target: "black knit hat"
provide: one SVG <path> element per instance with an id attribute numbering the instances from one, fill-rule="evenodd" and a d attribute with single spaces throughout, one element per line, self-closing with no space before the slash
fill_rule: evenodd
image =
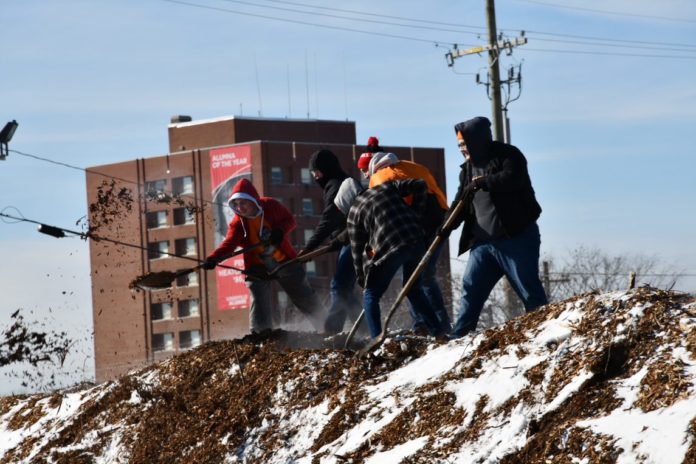
<path id="1" fill-rule="evenodd" d="M 317 170 L 323 174 L 322 180 L 325 182 L 319 182 L 320 185 L 333 178 L 342 179 L 347 176 L 341 167 L 336 155 L 331 150 L 323 149 L 313 153 L 310 159 L 309 168 L 311 171 Z"/>

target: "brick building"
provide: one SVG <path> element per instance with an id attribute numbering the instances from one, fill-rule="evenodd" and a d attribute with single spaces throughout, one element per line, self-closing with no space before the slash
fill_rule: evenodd
<path id="1" fill-rule="evenodd" d="M 248 333 L 248 294 L 244 292 L 243 278 L 235 271 L 220 269 L 195 272 L 178 277 L 170 289 L 146 292 L 130 289 L 129 285 L 136 276 L 163 270 L 175 271 L 192 267 L 211 252 L 224 234 L 229 217 L 224 217 L 229 186 L 242 177 L 250 178 L 261 195 L 279 199 L 296 217 L 297 227 L 290 240 L 299 251 L 319 220 L 322 208 L 322 190 L 313 183 L 308 167 L 311 154 L 318 149 L 328 148 L 336 154 L 346 172 L 359 179 L 355 162 L 366 147 L 356 144 L 355 123 L 346 121 L 274 119 L 233 116 L 192 122 L 189 117 L 174 117 L 169 127 L 169 154 L 90 168 L 86 178 L 90 225 L 96 226 L 95 234 L 121 243 L 90 240 L 96 381 L 111 379 L 129 370 L 166 357 L 209 340 L 240 337 Z M 426 165 L 444 189 L 445 183 L 444 150 L 435 148 L 384 147 L 400 157 Z M 336 255 L 330 254 L 306 264 L 311 283 L 318 291 L 327 294 Z M 274 293 L 279 325 L 290 327 L 301 322 L 279 285 Z M 449 272 L 449 256 L 446 249 L 440 259 L 443 275 Z"/>

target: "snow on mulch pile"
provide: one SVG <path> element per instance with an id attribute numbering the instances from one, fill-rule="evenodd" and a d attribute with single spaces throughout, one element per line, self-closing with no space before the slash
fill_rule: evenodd
<path id="1" fill-rule="evenodd" d="M 162 363 L 95 387 L 50 395 L 0 398 L 0 463 L 378 463 L 665 463 L 696 462 L 696 390 L 696 301 L 689 295 L 646 289 L 608 294 L 588 294 L 546 307 L 494 329 L 444 344 L 416 336 L 393 337 L 367 359 L 356 359 L 351 352 L 333 348 L 295 349 L 301 335 L 277 331 L 262 337 L 206 344 Z M 317 335 L 303 342 L 322 344 Z"/>

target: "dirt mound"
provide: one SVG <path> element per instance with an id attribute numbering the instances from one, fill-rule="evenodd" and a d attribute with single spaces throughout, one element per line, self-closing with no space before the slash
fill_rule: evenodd
<path id="1" fill-rule="evenodd" d="M 274 331 L 230 341 L 211 342 L 159 364 L 95 387 L 44 395 L 0 398 L 0 462 L 122 463 L 345 463 L 382 462 L 429 463 L 666 462 L 696 462 L 696 445 L 692 445 L 696 414 L 696 302 L 688 295 L 645 289 L 623 293 L 584 295 L 546 307 L 494 329 L 447 343 L 405 334 L 390 337 L 381 348 L 365 359 L 356 359 L 351 351 L 342 349 L 345 337 L 324 338 L 317 335 Z"/>

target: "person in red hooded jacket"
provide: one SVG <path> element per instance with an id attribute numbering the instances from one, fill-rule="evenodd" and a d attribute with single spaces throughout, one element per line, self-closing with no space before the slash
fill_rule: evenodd
<path id="1" fill-rule="evenodd" d="M 288 233 L 297 227 L 294 217 L 279 201 L 269 197 L 261 197 L 248 179 L 242 179 L 233 187 L 228 203 L 235 214 L 229 225 L 226 238 L 207 258 L 203 265 L 204 269 L 212 269 L 221 262 L 239 247 L 246 248 L 265 240 L 269 243 L 244 253 L 244 265 L 248 275 L 265 276 L 281 264 L 298 256 L 288 238 Z M 298 263 L 286 265 L 276 273 L 277 280 L 294 304 L 312 323 L 315 328 L 319 330 L 323 320 L 320 301 L 318 296 L 309 284 L 303 265 Z M 247 277 L 246 284 L 251 293 L 250 330 L 253 334 L 272 328 L 271 281 L 267 279 Z"/>

